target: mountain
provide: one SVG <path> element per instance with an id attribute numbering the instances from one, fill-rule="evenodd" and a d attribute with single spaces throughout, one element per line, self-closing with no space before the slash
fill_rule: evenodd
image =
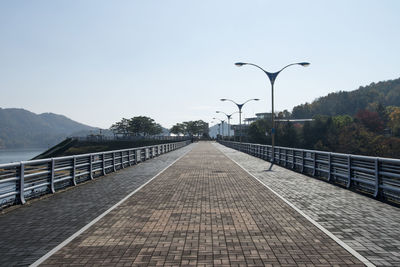
<path id="1" fill-rule="evenodd" d="M 11 108 L 4 109 L 0 108 L 0 148 L 42 148 L 52 146 L 61 141 L 67 136 L 76 135 L 85 135 L 92 131 L 98 130 L 99 129 L 79 123 L 64 116 L 51 113 L 36 114 L 23 109 Z"/>
<path id="2" fill-rule="evenodd" d="M 376 83 L 372 83 L 369 85 L 350 92 L 341 91 L 329 94 L 326 96 L 318 98 L 311 103 L 307 103 L 293 107 L 292 117 L 296 119 L 311 118 L 315 115 L 327 115 L 332 116 L 349 114 L 347 115 L 354 115 L 360 110 L 369 108 L 379 104 L 386 106 L 400 106 L 400 78 L 392 80 L 384 81 Z"/>

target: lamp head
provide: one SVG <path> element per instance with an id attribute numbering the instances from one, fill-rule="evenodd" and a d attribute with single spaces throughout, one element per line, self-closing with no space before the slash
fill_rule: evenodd
<path id="1" fill-rule="evenodd" d="M 220 111 L 216 111 L 216 113 L 220 113 Z"/>
<path id="2" fill-rule="evenodd" d="M 297 63 L 300 65 L 304 67 L 306 67 L 310 65 L 310 63 L 306 62 L 300 62 L 302 63 Z"/>
<path id="3" fill-rule="evenodd" d="M 253 100 L 258 101 L 261 100 L 257 98 Z"/>
<path id="4" fill-rule="evenodd" d="M 226 101 L 228 99 L 220 99 L 220 101 Z"/>
<path id="5" fill-rule="evenodd" d="M 247 63 L 240 62 L 236 62 L 235 65 L 239 67 L 240 67 L 246 64 Z"/>

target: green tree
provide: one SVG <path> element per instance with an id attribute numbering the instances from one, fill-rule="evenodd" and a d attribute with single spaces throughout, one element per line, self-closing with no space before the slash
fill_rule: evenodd
<path id="1" fill-rule="evenodd" d="M 125 118 L 124 118 L 119 122 L 117 122 L 113 124 L 110 128 L 110 129 L 114 134 L 115 135 L 120 135 L 118 134 L 125 136 L 129 135 L 129 120 Z"/>
<path id="2" fill-rule="evenodd" d="M 174 125 L 170 130 L 170 132 L 177 135 L 184 134 L 185 134 L 185 127 L 182 123 L 178 123 Z"/>
<path id="3" fill-rule="evenodd" d="M 124 136 L 143 136 L 156 135 L 162 133 L 162 128 L 160 124 L 154 122 L 154 120 L 148 117 L 144 116 L 137 116 L 130 119 L 126 119 L 124 118 L 119 122 L 114 123 L 110 128 L 111 132 L 112 130 L 114 134 L 121 134 Z"/>

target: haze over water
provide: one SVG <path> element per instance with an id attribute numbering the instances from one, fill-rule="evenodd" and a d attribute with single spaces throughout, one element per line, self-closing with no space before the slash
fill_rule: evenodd
<path id="1" fill-rule="evenodd" d="M 24 161 L 29 160 L 46 150 L 46 148 L 23 148 L 19 149 L 0 149 L 0 164 L 15 162 Z"/>

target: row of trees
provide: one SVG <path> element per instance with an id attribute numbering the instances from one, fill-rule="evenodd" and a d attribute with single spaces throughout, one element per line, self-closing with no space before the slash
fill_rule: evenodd
<path id="1" fill-rule="evenodd" d="M 346 115 L 331 116 L 321 115 L 315 115 L 313 121 L 302 124 L 286 122 L 277 122 L 276 143 L 280 146 L 293 147 L 320 150 L 335 152 L 387 157 L 400 157 L 400 107 L 391 106 L 384 109 L 382 105 L 375 105 L 374 109 L 359 110 L 354 116 Z M 270 144 L 271 140 L 270 134 L 271 124 L 270 120 L 258 120 L 250 125 L 248 132 L 250 142 Z"/>
<path id="2" fill-rule="evenodd" d="M 130 119 L 123 118 L 122 120 L 113 124 L 109 129 L 116 135 L 120 135 L 125 137 L 128 136 L 152 136 L 162 134 L 163 130 L 160 124 L 156 123 L 153 119 L 145 116 L 137 116 Z"/>
<path id="3" fill-rule="evenodd" d="M 185 135 L 201 137 L 208 137 L 209 135 L 209 124 L 201 120 L 196 120 L 198 121 L 191 121 L 179 123 L 175 124 L 170 130 L 171 133 L 178 135 Z"/>
<path id="4" fill-rule="evenodd" d="M 122 120 L 113 124 L 110 128 L 114 135 L 125 136 L 152 136 L 161 134 L 163 132 L 163 128 L 151 118 L 144 116 L 138 116 L 130 119 L 123 118 Z M 176 124 L 170 129 L 170 133 L 178 135 L 194 136 L 201 137 L 208 137 L 209 128 L 208 123 L 201 120 L 191 121 Z"/>

